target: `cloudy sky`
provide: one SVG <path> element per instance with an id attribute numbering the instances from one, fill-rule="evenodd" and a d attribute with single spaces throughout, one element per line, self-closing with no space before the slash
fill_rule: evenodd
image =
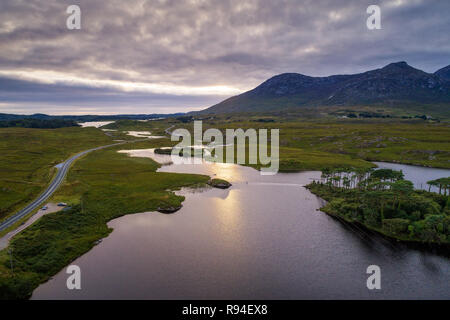
<path id="1" fill-rule="evenodd" d="M 230 96 L 251 89 L 271 76 L 285 72 L 295 72 L 316 76 L 361 72 L 381 67 L 391 62 L 404 61 L 429 73 L 450 64 L 450 1 L 444 0 L 358 0 L 352 1 L 318 0 L 93 0 L 0 0 L 0 112 L 28 114 L 38 112 L 52 114 L 168 113 L 203 109 Z M 81 30 L 68 30 L 66 26 L 67 6 L 77 4 L 81 9 Z M 374 3 L 381 7 L 381 30 L 368 30 L 366 7 Z"/>

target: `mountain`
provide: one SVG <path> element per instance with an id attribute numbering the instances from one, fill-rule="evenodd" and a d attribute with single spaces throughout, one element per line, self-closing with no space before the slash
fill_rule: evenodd
<path id="1" fill-rule="evenodd" d="M 361 106 L 380 105 L 392 107 L 410 105 L 428 105 L 435 104 L 450 105 L 450 65 L 432 74 L 413 68 L 405 62 L 396 62 L 382 68 L 358 74 L 348 75 L 336 75 L 325 77 L 313 77 L 295 73 L 287 73 L 274 76 L 254 89 L 226 100 L 201 112 L 204 113 L 254 112 L 280 110 L 286 108 L 297 108 L 319 106 Z"/>
<path id="2" fill-rule="evenodd" d="M 447 81 L 450 81 L 450 65 L 448 66 L 443 68 L 435 72 L 434 74 Z"/>

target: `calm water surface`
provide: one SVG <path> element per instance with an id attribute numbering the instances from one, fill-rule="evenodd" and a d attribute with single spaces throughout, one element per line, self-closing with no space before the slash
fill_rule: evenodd
<path id="1" fill-rule="evenodd" d="M 409 180 L 413 182 L 416 189 L 421 189 L 428 190 L 429 188 L 426 182 L 433 180 L 444 177 L 450 177 L 450 170 L 446 169 L 440 169 L 423 167 L 391 163 L 381 162 L 374 162 L 379 168 L 392 169 L 394 170 L 403 171 L 406 180 Z M 439 188 L 435 187 L 431 187 L 431 191 L 438 192 Z"/>
<path id="2" fill-rule="evenodd" d="M 186 197 L 181 210 L 171 215 L 152 212 L 125 216 L 108 223 L 114 230 L 104 241 L 74 262 L 82 271 L 82 290 L 70 292 L 66 287 L 67 274 L 64 269 L 51 280 L 35 290 L 32 299 L 351 299 L 408 299 L 425 298 L 450 299 L 450 259 L 397 245 L 375 236 L 368 236 L 360 229 L 346 226 L 318 210 L 324 203 L 301 186 L 320 176 L 320 172 L 309 172 L 263 176 L 251 168 L 222 164 L 203 164 L 199 165 L 171 165 L 162 167 L 161 171 L 202 173 L 223 178 L 233 183 L 233 187 L 228 190 L 209 189 L 201 191 L 181 190 Z M 382 290 L 370 292 L 366 287 L 366 269 L 371 264 L 380 265 L 382 274 Z M 132 156 L 153 156 L 153 151 L 131 151 Z M 160 162 L 169 162 L 167 156 L 156 156 Z"/>
<path id="3" fill-rule="evenodd" d="M 78 123 L 83 127 L 93 127 L 98 128 L 107 125 L 111 123 L 113 123 L 116 121 L 92 121 L 88 122 Z"/>

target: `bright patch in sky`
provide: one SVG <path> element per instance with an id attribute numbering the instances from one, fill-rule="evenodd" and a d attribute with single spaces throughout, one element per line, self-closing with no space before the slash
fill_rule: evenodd
<path id="1" fill-rule="evenodd" d="M 127 92 L 144 92 L 161 94 L 180 95 L 233 95 L 241 93 L 239 89 L 226 86 L 211 86 L 195 87 L 167 84 L 161 84 L 138 82 L 123 81 L 117 80 L 93 79 L 83 78 L 79 76 L 51 71 L 33 70 L 29 71 L 17 70 L 10 71 L 0 70 L 0 76 L 23 80 L 48 84 L 60 84 L 67 85 L 84 86 L 102 88 L 109 88 Z"/>

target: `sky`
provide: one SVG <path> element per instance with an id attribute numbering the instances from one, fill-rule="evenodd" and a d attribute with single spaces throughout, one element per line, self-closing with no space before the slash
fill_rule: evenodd
<path id="1" fill-rule="evenodd" d="M 250 90 L 274 75 L 286 72 L 295 72 L 313 76 L 356 73 L 382 67 L 392 62 L 404 61 L 421 70 L 432 72 L 450 64 L 450 1 L 446 0 L 304 0 L 81 0 L 0 0 L 0 113 L 93 114 L 169 113 L 201 110 L 234 95 Z M 369 30 L 365 24 L 369 15 L 365 10 L 372 4 L 379 5 L 381 12 L 381 30 Z M 81 10 L 81 30 L 69 30 L 65 23 L 69 16 L 66 12 L 68 5 L 78 5 Z"/>

